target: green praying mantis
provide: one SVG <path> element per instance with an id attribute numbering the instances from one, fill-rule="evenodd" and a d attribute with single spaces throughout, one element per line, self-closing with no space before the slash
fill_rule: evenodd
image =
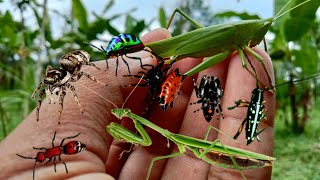
<path id="1" fill-rule="evenodd" d="M 176 9 L 170 19 L 167 28 L 169 27 L 173 18 L 175 13 L 179 13 L 197 27 L 197 29 L 187 33 L 163 40 L 145 44 L 145 46 L 150 48 L 156 54 L 163 58 L 172 57 L 167 63 L 179 60 L 186 57 L 192 57 L 196 58 L 203 57 L 208 57 L 207 59 L 184 74 L 184 75 L 191 76 L 210 67 L 215 65 L 224 60 L 235 51 L 239 52 L 241 59 L 242 65 L 253 77 L 257 78 L 260 83 L 264 85 L 247 66 L 245 59 L 244 52 L 245 51 L 251 55 L 260 62 L 268 78 L 269 83 L 274 91 L 271 77 L 266 67 L 262 57 L 250 48 L 256 46 L 263 40 L 265 35 L 269 30 L 273 22 L 281 16 L 311 0 L 307 0 L 284 12 L 284 10 L 292 0 L 291 0 L 280 10 L 276 16 L 271 18 L 258 20 L 244 20 L 233 23 L 221 24 L 208 27 L 204 27 L 196 22 L 180 9 Z"/>
<path id="2" fill-rule="evenodd" d="M 132 113 L 130 109 L 112 109 L 111 113 L 119 119 L 126 117 L 130 118 L 134 123 L 136 130 L 141 136 L 116 123 L 112 122 L 107 126 L 107 130 L 111 136 L 118 141 L 131 143 L 137 145 L 146 146 L 150 146 L 152 143 L 151 139 L 145 130 L 143 125 L 148 127 L 156 131 L 174 143 L 178 148 L 179 152 L 163 156 L 153 158 L 151 162 L 148 170 L 146 179 L 148 179 L 155 161 L 179 156 L 186 152 L 187 149 L 193 152 L 196 157 L 205 161 L 210 164 L 219 166 L 225 168 L 230 168 L 239 170 L 239 171 L 245 180 L 246 178 L 240 170 L 248 169 L 266 167 L 271 166 L 275 158 L 270 156 L 265 155 L 244 150 L 224 145 L 218 139 L 213 142 L 203 139 L 199 139 L 179 134 L 172 133 L 156 125 L 148 120 L 133 113 Z"/>
<path id="3" fill-rule="evenodd" d="M 248 69 L 245 60 L 245 51 L 251 55 L 261 63 L 268 78 L 269 83 L 273 87 L 270 75 L 265 65 L 262 57 L 250 48 L 255 46 L 261 42 L 275 20 L 293 9 L 298 7 L 311 0 L 308 0 L 284 12 L 285 7 L 292 1 L 290 1 L 284 6 L 275 17 L 262 20 L 246 20 L 233 23 L 204 27 L 193 20 L 186 14 L 177 8 L 169 20 L 168 28 L 176 12 L 179 13 L 193 23 L 199 29 L 167 39 L 155 42 L 145 44 L 145 46 L 150 48 L 153 52 L 164 58 L 173 57 L 165 63 L 179 60 L 186 57 L 209 57 L 204 61 L 185 73 L 184 75 L 191 76 L 216 64 L 222 61 L 235 51 L 239 52 L 241 58 L 242 66 L 254 77 L 259 81 L 255 73 Z M 196 157 L 211 164 L 227 168 L 238 169 L 245 180 L 246 178 L 241 170 L 246 169 L 272 166 L 273 162 L 276 159 L 273 157 L 240 149 L 224 145 L 218 139 L 212 142 L 206 140 L 207 132 L 205 139 L 198 139 L 180 134 L 176 134 L 160 127 L 146 119 L 135 114 L 128 109 L 112 109 L 111 111 L 119 120 L 126 116 L 132 120 L 139 135 L 114 122 L 110 123 L 107 127 L 109 134 L 117 140 L 143 146 L 150 146 L 152 143 L 151 139 L 145 130 L 143 126 L 146 126 L 156 131 L 174 143 L 178 148 L 178 152 L 163 156 L 153 158 L 151 162 L 148 170 L 146 179 L 148 179 L 151 173 L 153 164 L 159 160 L 180 156 L 188 150 L 192 151 Z"/>

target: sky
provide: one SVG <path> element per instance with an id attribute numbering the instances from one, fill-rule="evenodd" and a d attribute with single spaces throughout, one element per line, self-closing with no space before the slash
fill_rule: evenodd
<path id="1" fill-rule="evenodd" d="M 174 9 L 177 7 L 178 1 L 164 0 L 115 0 L 114 6 L 110 9 L 106 15 L 108 17 L 117 13 L 123 13 L 128 11 L 133 8 L 137 8 L 138 9 L 130 14 L 137 19 L 144 19 L 149 23 L 153 18 L 157 18 L 159 7 L 163 7 L 165 10 L 168 16 L 170 16 Z M 273 0 L 240 0 L 239 2 L 236 0 L 213 0 L 205 2 L 209 2 L 210 9 L 216 13 L 224 11 L 229 10 L 240 12 L 246 11 L 253 14 L 258 14 L 260 17 L 265 18 L 271 17 L 273 14 Z M 82 0 L 86 7 L 89 15 L 89 21 L 93 18 L 92 13 L 93 12 L 100 14 L 108 1 L 104 0 Z M 48 0 L 48 8 L 58 10 L 61 12 L 69 13 L 71 8 L 71 0 Z M 51 13 L 49 15 L 54 19 L 51 26 L 55 37 L 59 36 L 63 30 L 63 19 L 55 14 Z M 16 14 L 19 14 L 17 9 L 14 8 L 9 0 L 4 0 L 4 2 L 0 4 L 0 11 L 5 12 L 7 9 Z M 27 25 L 32 27 L 35 22 L 35 20 L 29 17 L 33 17 L 32 12 L 30 11 L 26 13 Z M 124 18 L 120 18 L 113 22 L 113 25 L 117 25 L 120 30 L 124 30 L 124 25 L 120 26 L 124 23 Z M 151 29 L 156 28 L 160 26 L 156 20 L 151 26 Z M 17 15 L 18 16 L 14 16 L 15 20 L 21 18 Z"/>

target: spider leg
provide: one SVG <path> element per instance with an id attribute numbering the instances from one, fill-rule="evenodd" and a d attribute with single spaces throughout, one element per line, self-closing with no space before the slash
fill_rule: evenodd
<path id="1" fill-rule="evenodd" d="M 94 64 L 95 63 L 89 62 L 85 65 L 87 65 L 92 66 L 99 70 L 102 70 Z"/>
<path id="2" fill-rule="evenodd" d="M 78 105 L 80 109 L 81 113 L 83 113 L 83 109 L 81 105 L 75 90 L 74 85 L 73 87 L 70 83 L 66 83 L 67 89 L 68 87 L 71 91 L 74 97 L 74 98 Z"/>
<path id="3" fill-rule="evenodd" d="M 96 83 L 100 84 L 104 86 L 109 86 L 105 84 L 96 79 L 96 78 L 85 72 L 79 72 L 78 75 L 78 79 L 80 79 L 83 75 L 92 80 L 93 81 L 98 82 Z"/>
<path id="4" fill-rule="evenodd" d="M 35 89 L 31 97 L 34 98 L 35 98 L 36 93 L 40 90 L 41 87 L 44 83 L 42 80 Z"/>
<path id="5" fill-rule="evenodd" d="M 39 113 L 42 102 L 42 98 L 45 93 L 45 89 L 43 89 L 40 93 L 38 97 L 38 102 L 36 110 L 36 118 L 38 122 L 39 120 Z"/>
<path id="6" fill-rule="evenodd" d="M 66 94 L 66 90 L 65 86 L 62 86 L 61 88 L 61 92 L 59 100 L 59 111 L 58 109 L 59 115 L 58 124 L 60 124 L 61 114 L 62 116 L 63 104 L 64 98 Z"/>

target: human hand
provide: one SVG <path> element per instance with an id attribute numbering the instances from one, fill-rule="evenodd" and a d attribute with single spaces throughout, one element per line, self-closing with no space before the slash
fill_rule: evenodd
<path id="1" fill-rule="evenodd" d="M 85 113 L 81 114 L 77 105 L 72 96 L 71 92 L 67 91 L 64 103 L 64 107 L 59 126 L 57 122 L 58 116 L 58 105 L 49 105 L 45 100 L 40 110 L 40 119 L 37 123 L 34 111 L 7 137 L 0 144 L 0 159 L 4 162 L 0 166 L 1 172 L 0 179 L 11 177 L 19 179 L 31 179 L 34 161 L 20 158 L 15 153 L 27 156 L 36 156 L 37 151 L 31 147 L 44 147 L 51 148 L 52 135 L 57 131 L 55 145 L 59 144 L 62 138 L 81 133 L 76 139 L 86 144 L 87 150 L 75 155 L 62 155 L 62 159 L 67 165 L 69 171 L 67 175 L 62 163 L 57 162 L 57 173 L 53 169 L 53 163 L 49 163 L 46 167 L 38 162 L 36 168 L 36 179 L 63 179 L 67 178 L 88 179 L 113 179 L 108 174 L 120 179 L 144 179 L 152 158 L 177 151 L 175 146 L 167 147 L 167 140 L 155 131 L 147 130 L 152 139 L 153 143 L 150 147 L 135 146 L 130 154 L 126 152 L 120 160 L 118 155 L 131 146 L 114 140 L 106 131 L 106 126 L 112 121 L 120 123 L 109 111 L 115 107 L 105 100 L 82 86 L 87 87 L 111 101 L 120 107 L 132 89 L 118 87 L 124 85 L 137 83 L 138 79 L 121 76 L 127 73 L 127 68 L 121 61 L 118 77 L 115 77 L 115 59 L 109 59 L 109 71 L 99 71 L 91 67 L 83 67 L 83 71 L 87 72 L 109 86 L 105 87 L 83 78 L 74 84 L 80 101 Z M 246 115 L 246 108 L 229 111 L 225 108 L 231 106 L 240 98 L 250 100 L 251 92 L 255 87 L 255 80 L 241 66 L 240 57 L 236 55 L 219 64 L 199 74 L 198 80 L 205 74 L 220 77 L 224 90 L 224 96 L 222 102 L 225 118 L 217 122 L 214 117 L 210 124 L 231 135 L 235 134 L 240 124 Z M 163 112 L 158 106 L 152 109 L 149 120 L 170 131 L 202 139 L 209 125 L 204 119 L 202 111 L 193 114 L 193 110 L 200 108 L 200 104 L 189 106 L 189 102 L 198 101 L 193 92 L 192 78 L 188 78 L 184 81 L 180 91 L 181 95 L 174 101 L 174 109 L 168 108 L 167 112 Z M 156 162 L 152 168 L 151 179 L 169 178 L 180 179 L 202 179 L 219 177 L 225 179 L 240 177 L 238 171 L 216 167 L 196 158 L 188 152 L 177 158 Z M 268 127 L 261 135 L 262 143 L 254 142 L 248 146 L 235 143 L 228 137 L 212 132 L 209 137 L 210 141 L 219 138 L 225 144 L 269 155 L 273 153 L 273 127 Z M 145 102 L 146 88 L 137 88 L 124 106 L 137 114 L 141 114 L 145 108 Z M 147 34 L 141 38 L 144 43 L 171 37 L 166 30 L 158 29 Z M 271 168 L 264 168 L 245 171 L 245 175 L 249 178 L 263 179 L 271 177 Z M 273 126 L 273 120 L 275 103 L 274 94 L 265 93 L 266 106 L 269 125 Z M 172 70 L 178 67 L 182 74 L 202 60 L 189 58 L 174 64 Z M 144 64 L 156 65 L 156 60 L 151 58 L 149 53 L 143 51 L 136 54 L 142 58 Z M 137 74 L 141 69 L 138 61 L 129 60 L 130 67 L 132 74 Z M 259 63 L 254 63 L 259 75 L 263 82 L 268 82 Z M 267 54 L 260 50 L 254 49 L 266 59 L 267 68 L 271 71 L 271 62 Z M 134 131 L 132 123 L 123 119 L 121 124 Z M 105 69 L 105 61 L 100 61 L 95 64 L 102 69 Z M 243 140 L 244 134 L 239 136 L 239 141 Z"/>

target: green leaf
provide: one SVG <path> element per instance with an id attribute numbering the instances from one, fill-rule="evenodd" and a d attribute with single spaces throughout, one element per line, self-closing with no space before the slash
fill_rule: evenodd
<path id="1" fill-rule="evenodd" d="M 166 15 L 164 9 L 161 7 L 159 10 L 159 22 L 161 26 L 161 27 L 166 28 L 167 24 L 166 19 Z"/>
<path id="2" fill-rule="evenodd" d="M 117 29 L 112 26 L 111 25 L 108 21 L 105 25 L 107 30 L 109 31 L 109 33 L 115 36 L 119 35 L 120 33 Z"/>
<path id="3" fill-rule="evenodd" d="M 72 0 L 72 6 L 73 16 L 77 21 L 80 29 L 86 30 L 88 26 L 87 15 L 87 14 L 86 10 L 81 1 L 82 0 Z"/>
<path id="4" fill-rule="evenodd" d="M 103 13 L 106 13 L 114 4 L 114 0 L 110 0 L 106 5 L 103 11 Z"/>
<path id="5" fill-rule="evenodd" d="M 307 75 L 311 75 L 317 72 L 318 64 L 318 59 L 319 59 L 316 45 L 313 42 L 310 36 L 305 36 L 301 41 L 301 49 L 293 51 L 293 57 L 295 60 L 293 61 L 294 65 L 302 68 L 303 74 Z"/>
<path id="6" fill-rule="evenodd" d="M 131 33 L 134 28 L 134 26 L 135 26 L 137 22 L 136 21 L 132 16 L 128 15 L 126 16 L 125 27 L 125 32 L 130 33 Z"/>
<path id="7" fill-rule="evenodd" d="M 300 39 L 305 34 L 309 31 L 313 24 L 316 16 L 316 12 L 318 8 L 320 5 L 320 1 L 318 0 L 313 0 L 311 1 L 306 3 L 290 12 L 290 18 L 286 20 L 284 27 L 285 37 L 287 41 L 296 41 Z M 295 6 L 305 1 L 306 0 L 296 0 L 295 4 L 292 6 Z"/>

